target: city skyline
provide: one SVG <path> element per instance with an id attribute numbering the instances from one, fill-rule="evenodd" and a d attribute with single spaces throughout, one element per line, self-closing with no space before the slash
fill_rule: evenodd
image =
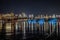
<path id="1" fill-rule="evenodd" d="M 58 0 L 0 0 L 0 40 L 26 40 L 24 39 L 31 40 L 42 40 L 53 39 L 51 40 L 55 39 L 58 39 L 58 36 L 60 39 L 60 1 Z"/>

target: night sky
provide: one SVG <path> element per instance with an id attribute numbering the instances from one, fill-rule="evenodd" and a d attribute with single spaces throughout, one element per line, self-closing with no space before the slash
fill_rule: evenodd
<path id="1" fill-rule="evenodd" d="M 36 15 L 37 14 L 60 14 L 60 1 L 58 0 L 19 0 L 21 1 L 17 0 L 0 0 L 0 13 L 8 13 L 6 12 L 10 13 L 8 12 L 14 12 L 15 14 L 18 13 L 25 12 L 27 14 L 31 14 L 29 13 L 33 14 L 32 13 Z"/>

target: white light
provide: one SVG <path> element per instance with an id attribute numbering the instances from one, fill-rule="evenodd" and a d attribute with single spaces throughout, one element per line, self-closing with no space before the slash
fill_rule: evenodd
<path id="1" fill-rule="evenodd" d="M 30 15 L 28 16 L 30 17 L 34 17 L 34 15 L 32 14 Z"/>

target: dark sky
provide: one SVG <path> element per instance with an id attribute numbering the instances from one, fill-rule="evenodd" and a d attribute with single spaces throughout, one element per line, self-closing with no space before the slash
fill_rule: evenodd
<path id="1" fill-rule="evenodd" d="M 25 12 L 27 14 L 31 14 L 29 13 L 33 14 L 31 13 L 36 14 L 59 14 L 60 12 L 60 1 L 58 0 L 19 0 L 21 1 L 17 0 L 0 0 L 0 13 L 4 13 L 11 12 L 11 11 L 15 13 Z"/>

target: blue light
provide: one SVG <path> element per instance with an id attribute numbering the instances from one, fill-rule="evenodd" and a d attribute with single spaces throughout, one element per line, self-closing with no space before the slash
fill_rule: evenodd
<path id="1" fill-rule="evenodd" d="M 43 25 L 45 21 L 44 19 L 39 19 L 38 22 L 40 25 Z"/>
<path id="2" fill-rule="evenodd" d="M 58 19 L 54 18 L 49 20 L 49 24 L 56 25 L 57 20 Z"/>
<path id="3" fill-rule="evenodd" d="M 32 20 L 32 23 L 36 23 L 36 20 Z"/>
<path id="4" fill-rule="evenodd" d="M 31 20 L 26 21 L 30 24 L 31 22 Z"/>

